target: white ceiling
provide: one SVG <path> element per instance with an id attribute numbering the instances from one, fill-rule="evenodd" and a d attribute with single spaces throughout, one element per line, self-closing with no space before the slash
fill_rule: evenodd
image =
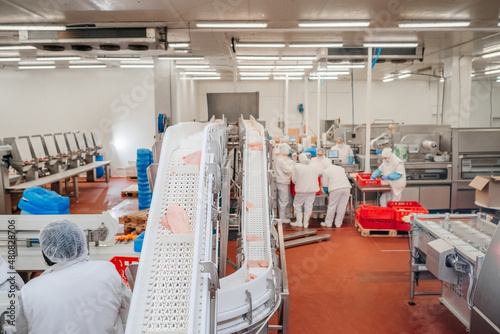
<path id="1" fill-rule="evenodd" d="M 230 78 L 237 63 L 230 44 L 233 37 L 243 42 L 322 42 L 341 41 L 346 46 L 362 46 L 363 41 L 416 41 L 425 49 L 423 61 L 411 61 L 401 64 L 384 63 L 375 65 L 373 78 L 380 78 L 388 73 L 407 68 L 413 73 L 440 75 L 444 59 L 451 56 L 480 56 L 486 47 L 500 45 L 500 29 L 498 25 L 500 14 L 500 1 L 496 0 L 257 0 L 83 0 L 0 0 L 0 24 L 26 23 L 61 24 L 93 24 L 105 26 L 148 26 L 168 28 L 167 41 L 191 41 L 189 54 L 205 56 L 211 65 Z M 471 20 L 471 25 L 466 28 L 419 31 L 399 28 L 397 23 L 412 20 Z M 319 58 L 327 53 L 326 49 L 306 48 L 286 48 L 236 48 L 236 55 L 315 55 Z M 267 29 L 196 29 L 196 22 L 213 20 L 240 21 L 264 21 L 268 23 Z M 371 22 L 369 28 L 298 28 L 297 22 L 309 20 L 367 20 Z M 85 53 L 78 53 L 72 50 L 54 53 L 39 49 L 35 51 L 24 51 L 20 53 L 24 61 L 37 56 L 79 54 L 85 59 L 92 59 L 97 55 L 111 54 L 98 49 Z M 163 55 L 179 55 L 170 50 L 165 50 L 159 46 L 156 50 L 141 52 L 122 50 L 112 54 L 152 56 Z M 14 44 L 19 42 L 19 33 L 15 31 L 1 31 L 0 44 Z M 500 57 L 487 60 L 479 59 L 473 62 L 474 69 L 479 73 L 496 62 L 500 68 Z M 364 77 L 364 70 L 355 70 L 355 76 Z M 0 57 L 19 53 L 0 51 Z M 245 61 L 254 64 L 262 62 Z"/>

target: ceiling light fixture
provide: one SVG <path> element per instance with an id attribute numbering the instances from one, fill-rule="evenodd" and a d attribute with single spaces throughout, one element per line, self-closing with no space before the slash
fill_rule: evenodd
<path id="1" fill-rule="evenodd" d="M 398 75 L 397 79 L 398 77 L 398 79 L 402 79 L 410 77 L 411 75 L 410 73 L 406 73 L 404 74 Z"/>
<path id="2" fill-rule="evenodd" d="M 315 43 L 309 42 L 291 42 L 293 43 L 289 43 L 289 47 L 299 48 L 324 48 L 322 47 L 331 48 L 339 48 L 343 46 L 343 43 L 339 42 L 313 42 Z"/>
<path id="3" fill-rule="evenodd" d="M 177 53 L 181 53 L 185 54 L 189 53 L 189 50 L 185 49 L 174 49 L 174 52 Z"/>
<path id="4" fill-rule="evenodd" d="M 327 80 L 337 80 L 338 78 L 339 77 L 331 76 L 310 76 L 309 79 L 313 80 L 317 80 L 318 78 L 322 80 L 324 79 Z"/>
<path id="5" fill-rule="evenodd" d="M 121 66 L 119 67 L 124 68 L 154 68 L 154 64 L 123 64 L 123 63 L 119 65 Z"/>
<path id="6" fill-rule="evenodd" d="M 278 48 L 285 47 L 285 43 L 238 43 L 237 42 L 236 47 L 242 48 L 240 47 L 255 48 L 259 48 L 263 47 L 268 48 Z"/>
<path id="7" fill-rule="evenodd" d="M 0 25 L 0 30 L 47 30 L 45 31 L 53 30 L 57 30 L 59 31 L 66 30 L 66 26 L 62 25 L 11 25 Z"/>
<path id="8" fill-rule="evenodd" d="M 220 80 L 221 78 L 220 76 L 217 76 L 213 77 L 191 77 L 192 80 Z"/>
<path id="9" fill-rule="evenodd" d="M 365 65 L 363 64 L 341 64 L 339 65 L 327 65 L 327 68 L 330 69 L 352 69 L 350 68 L 357 69 L 361 69 L 365 67 Z"/>
<path id="10" fill-rule="evenodd" d="M 276 65 L 276 69 L 309 69 L 313 68 L 313 65 Z"/>
<path id="11" fill-rule="evenodd" d="M 304 72 L 303 71 L 299 72 L 288 72 L 274 71 L 273 74 L 275 75 L 279 75 L 296 76 L 303 76 L 304 74 Z"/>
<path id="12" fill-rule="evenodd" d="M 298 27 L 308 28 L 331 27 L 368 27 L 370 23 L 370 21 L 315 21 L 312 21 L 308 22 L 299 22 Z"/>
<path id="13" fill-rule="evenodd" d="M 418 43 L 409 42 L 395 43 L 391 43 L 371 42 L 367 42 L 363 44 L 364 47 L 381 48 L 387 47 L 390 48 L 413 48 L 418 47 Z"/>
<path id="14" fill-rule="evenodd" d="M 500 51 L 492 53 L 482 55 L 482 58 L 491 58 L 500 56 Z"/>
<path id="15" fill-rule="evenodd" d="M 192 75 L 209 76 L 213 76 L 220 75 L 219 73 L 213 70 L 209 71 L 188 71 L 183 73 L 186 75 Z"/>
<path id="16" fill-rule="evenodd" d="M 500 73 L 500 68 L 496 69 L 489 70 L 484 72 L 485 75 L 489 75 L 493 74 Z"/>
<path id="17" fill-rule="evenodd" d="M 76 64 L 74 65 L 69 65 L 69 68 L 72 69 L 82 69 L 99 68 L 104 68 L 108 67 L 104 64 L 80 64 L 76 65 Z"/>
<path id="18" fill-rule="evenodd" d="M 241 77 L 240 80 L 269 80 L 270 78 L 271 77 L 265 76 L 256 77 L 258 76 L 254 77 Z"/>
<path id="19" fill-rule="evenodd" d="M 292 76 L 274 76 L 273 79 L 276 80 L 302 80 L 302 77 Z"/>
<path id="20" fill-rule="evenodd" d="M 21 50 L 36 49 L 36 47 L 29 45 L 0 45 L 0 50 Z"/>
<path id="21" fill-rule="evenodd" d="M 278 56 L 236 56 L 236 59 L 241 60 L 279 60 L 280 57 Z"/>
<path id="22" fill-rule="evenodd" d="M 384 82 L 390 82 L 394 80 L 394 77 L 387 77 L 382 80 Z"/>
<path id="23" fill-rule="evenodd" d="M 184 69 L 184 68 L 188 69 L 192 68 L 193 69 L 207 69 L 211 66 L 207 65 L 203 65 L 187 64 L 180 64 L 175 66 L 177 67 L 175 68 Z"/>
<path id="24" fill-rule="evenodd" d="M 282 55 L 281 60 L 316 60 L 316 57 L 314 56 L 283 56 Z"/>
<path id="25" fill-rule="evenodd" d="M 36 57 L 36 60 L 39 61 L 50 61 L 75 60 L 79 60 L 82 58 L 79 56 L 61 56 L 59 57 Z"/>
<path id="26" fill-rule="evenodd" d="M 173 56 L 159 56 L 158 59 L 163 60 L 204 60 L 204 57 L 192 56 L 177 57 Z"/>
<path id="27" fill-rule="evenodd" d="M 169 42 L 168 45 L 169 47 L 176 48 L 184 48 L 189 47 L 189 43 L 187 42 Z"/>
<path id="28" fill-rule="evenodd" d="M 17 68 L 21 70 L 28 69 L 54 69 L 57 67 L 54 65 L 31 65 L 33 66 L 27 65 L 22 65 Z"/>
<path id="29" fill-rule="evenodd" d="M 214 21 L 212 22 L 197 22 L 196 25 L 199 28 L 266 28 L 268 24 L 265 22 L 238 22 L 234 21 L 232 22 L 226 21 L 228 22 L 220 21 Z"/>
<path id="30" fill-rule="evenodd" d="M 434 22 L 405 22 L 399 23 L 399 27 L 402 28 L 448 28 L 463 27 L 467 27 L 470 25 L 470 21 L 438 21 Z"/>
<path id="31" fill-rule="evenodd" d="M 273 65 L 238 65 L 238 69 L 273 69 L 276 67 Z"/>
<path id="32" fill-rule="evenodd" d="M 351 73 L 347 71 L 330 71 L 324 72 L 326 71 L 319 71 L 321 72 L 317 72 L 317 74 L 322 75 L 332 75 L 336 76 L 341 75 L 347 75 Z"/>
<path id="33" fill-rule="evenodd" d="M 141 57 L 113 57 L 99 56 L 98 55 L 97 60 L 108 61 L 106 60 L 115 61 L 140 61 L 141 59 Z"/>
<path id="34" fill-rule="evenodd" d="M 0 62 L 5 62 L 16 61 L 20 61 L 21 58 L 19 57 L 2 57 L 4 58 L 0 58 Z"/>
<path id="35" fill-rule="evenodd" d="M 239 72 L 239 75 L 242 76 L 266 76 L 271 75 L 271 72 Z"/>

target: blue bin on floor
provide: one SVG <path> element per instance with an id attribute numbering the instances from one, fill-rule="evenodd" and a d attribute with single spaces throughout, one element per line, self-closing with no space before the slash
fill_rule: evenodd
<path id="1" fill-rule="evenodd" d="M 69 214 L 69 203 L 70 205 L 69 197 L 62 196 L 53 191 L 51 191 L 38 187 L 29 187 L 23 192 L 23 196 L 19 202 L 18 207 L 22 210 L 23 214 L 44 215 L 48 215 Z"/>
<path id="2" fill-rule="evenodd" d="M 100 167 L 96 168 L 96 178 L 102 178 L 104 175 L 104 167 Z M 94 160 L 99 161 L 103 161 L 103 156 L 101 155 L 99 155 L 95 157 L 96 159 Z"/>

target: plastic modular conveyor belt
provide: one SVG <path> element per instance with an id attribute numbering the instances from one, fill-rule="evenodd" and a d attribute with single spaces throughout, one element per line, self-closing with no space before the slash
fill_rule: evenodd
<path id="1" fill-rule="evenodd" d="M 280 272 L 273 269 L 270 245 L 270 213 L 267 199 L 268 195 L 266 148 L 263 127 L 253 119 L 240 122 L 240 132 L 245 133 L 245 145 L 243 149 L 243 203 L 250 202 L 256 207 L 247 211 L 243 204 L 241 229 L 244 258 L 244 263 L 235 273 L 219 280 L 216 266 L 218 254 L 218 219 L 220 211 L 221 168 L 227 159 L 227 129 L 225 121 L 212 123 L 182 123 L 168 128 L 165 134 L 144 242 L 128 319 L 126 333 L 229 333 L 264 326 L 279 304 L 279 296 L 275 287 Z M 190 226 L 190 234 L 174 234 L 160 222 L 171 204 L 177 204 L 185 210 Z M 184 165 L 184 157 L 201 150 L 200 165 Z M 267 266 L 256 268 L 247 268 L 247 260 L 262 260 Z M 260 150 L 250 150 L 248 143 L 260 142 Z M 251 234 L 254 240 L 256 236 L 259 241 L 247 241 L 247 234 Z"/>

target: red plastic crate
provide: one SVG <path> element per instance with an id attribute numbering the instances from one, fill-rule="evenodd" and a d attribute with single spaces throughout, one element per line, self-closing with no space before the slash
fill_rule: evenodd
<path id="1" fill-rule="evenodd" d="M 359 210 L 356 210 L 356 219 L 361 226 L 365 229 L 395 229 L 395 221 L 392 219 L 383 219 L 367 218 L 363 218 L 361 213 L 361 209 L 357 209 Z"/>
<path id="2" fill-rule="evenodd" d="M 418 202 L 410 201 L 406 201 L 408 202 L 388 202 L 388 207 L 392 207 L 393 208 L 395 213 L 394 218 L 397 222 L 398 221 L 402 222 L 404 217 L 409 215 L 410 214 L 414 213 L 419 214 L 427 214 L 429 213 L 427 209 L 423 208 Z"/>
<path id="3" fill-rule="evenodd" d="M 411 223 L 407 223 L 403 221 L 397 221 L 396 219 L 395 224 L 395 229 L 399 231 L 409 231 L 411 228 Z"/>
<path id="4" fill-rule="evenodd" d="M 420 203 L 415 201 L 390 201 L 387 203 L 388 207 L 400 208 L 409 207 L 422 207 Z"/>
<path id="5" fill-rule="evenodd" d="M 363 187 L 369 185 L 380 185 L 381 181 L 379 178 L 372 180 L 370 178 L 372 174 L 370 173 L 358 173 L 356 176 L 356 180 L 359 185 Z"/>
<path id="6" fill-rule="evenodd" d="M 394 219 L 394 209 L 392 208 L 376 206 L 366 205 L 361 205 L 360 213 L 362 218 L 367 219 Z"/>
<path id="7" fill-rule="evenodd" d="M 117 256 L 110 259 L 110 262 L 114 264 L 124 283 L 129 287 L 128 280 L 126 276 L 125 271 L 128 266 L 134 262 L 139 262 L 139 257 L 125 257 Z"/>

